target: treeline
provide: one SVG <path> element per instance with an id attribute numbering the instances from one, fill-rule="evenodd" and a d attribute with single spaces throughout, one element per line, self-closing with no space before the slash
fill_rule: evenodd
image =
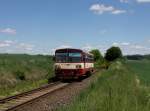
<path id="1" fill-rule="evenodd" d="M 108 68 L 109 66 L 112 62 L 118 60 L 116 59 L 127 60 L 144 60 L 142 59 L 150 60 L 150 54 L 146 55 L 139 55 L 141 54 L 133 55 L 129 55 L 123 56 L 121 49 L 118 47 L 113 47 L 115 46 L 111 47 L 108 49 L 107 50 L 105 54 L 103 56 L 101 53 L 99 49 L 94 49 L 89 52 L 92 53 L 94 56 L 95 63 L 95 67 L 97 68 L 101 67 L 102 68 Z"/>
<path id="2" fill-rule="evenodd" d="M 108 69 L 109 65 L 114 61 L 118 59 L 124 58 L 123 57 L 123 55 L 121 49 L 118 47 L 113 47 L 115 46 L 111 47 L 108 49 L 107 50 L 105 54 L 104 53 L 104 57 L 98 49 L 94 49 L 89 52 L 92 53 L 94 55 L 95 67 L 98 68 L 104 68 Z"/>
<path id="3" fill-rule="evenodd" d="M 138 55 L 128 55 L 124 57 L 127 58 L 129 60 L 141 60 L 145 59 L 150 60 L 150 55 L 140 55 L 136 54 Z"/>

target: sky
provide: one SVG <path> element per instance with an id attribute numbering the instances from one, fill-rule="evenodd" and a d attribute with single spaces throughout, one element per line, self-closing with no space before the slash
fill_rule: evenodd
<path id="1" fill-rule="evenodd" d="M 66 47 L 79 48 L 85 50 L 98 49 L 104 54 L 109 47 L 114 46 L 119 46 L 122 50 L 124 54 L 150 54 L 150 0 L 0 0 L 0 53 L 17 53 L 40 54 L 53 54 L 56 49 L 61 48 L 68 48 Z"/>

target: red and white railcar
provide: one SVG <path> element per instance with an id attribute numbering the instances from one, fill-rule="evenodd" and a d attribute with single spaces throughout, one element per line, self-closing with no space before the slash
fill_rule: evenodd
<path id="1" fill-rule="evenodd" d="M 59 49 L 55 51 L 55 74 L 57 78 L 63 79 L 72 78 L 76 78 L 76 79 L 86 75 L 88 75 L 92 73 L 93 73 L 94 69 L 94 66 L 93 55 L 89 53 L 84 52 L 83 50 L 77 49 L 66 48 L 64 49 Z"/>

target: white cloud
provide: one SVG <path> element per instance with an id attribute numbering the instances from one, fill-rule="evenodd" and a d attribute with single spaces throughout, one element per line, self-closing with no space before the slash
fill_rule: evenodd
<path id="1" fill-rule="evenodd" d="M 146 49 L 148 48 L 140 45 L 132 45 L 131 48 L 140 49 Z"/>
<path id="2" fill-rule="evenodd" d="M 112 42 L 112 46 L 129 46 L 131 44 L 128 42 L 124 42 L 120 43 L 118 42 L 114 42 L 113 44 Z"/>
<path id="3" fill-rule="evenodd" d="M 150 0 L 135 0 L 136 2 L 141 3 L 150 3 Z M 118 0 L 122 3 L 128 3 L 133 0 Z"/>
<path id="4" fill-rule="evenodd" d="M 112 42 L 112 46 L 129 46 L 131 44 L 128 42 L 124 42 L 120 43 L 118 42 L 114 42 L 113 44 Z"/>
<path id="5" fill-rule="evenodd" d="M 130 1 L 128 0 L 120 0 L 121 3 L 128 3 Z"/>
<path id="6" fill-rule="evenodd" d="M 150 3 L 150 0 L 135 0 L 139 3 Z"/>
<path id="7" fill-rule="evenodd" d="M 111 46 L 119 46 L 119 43 L 115 42 L 111 44 L 113 45 Z"/>
<path id="8" fill-rule="evenodd" d="M 0 49 L 2 47 L 6 47 L 10 46 L 10 44 L 4 43 L 0 43 Z"/>
<path id="9" fill-rule="evenodd" d="M 122 42 L 121 45 L 126 46 L 130 45 L 130 43 L 128 42 Z"/>
<path id="10" fill-rule="evenodd" d="M 51 49 L 51 54 L 54 55 L 55 51 L 58 49 L 68 48 L 72 48 L 72 46 L 68 45 L 61 45 L 57 47 Z"/>
<path id="11" fill-rule="evenodd" d="M 117 10 L 112 11 L 112 14 L 117 14 L 126 13 L 126 10 L 119 10 L 115 9 Z"/>
<path id="12" fill-rule="evenodd" d="M 137 45 L 131 47 L 134 47 L 132 48 L 139 49 L 143 49 L 144 47 Z"/>
<path id="13" fill-rule="evenodd" d="M 49 48 L 39 47 L 37 46 L 36 48 L 34 44 L 32 44 L 24 42 L 25 43 L 21 42 L 20 42 L 16 40 L 11 41 L 13 40 L 0 40 L 0 53 L 20 53 L 35 54 L 50 54 Z"/>
<path id="14" fill-rule="evenodd" d="M 87 44 L 81 48 L 83 50 L 87 52 L 93 49 L 94 49 L 94 47 L 88 44 Z"/>
<path id="15" fill-rule="evenodd" d="M 10 40 L 5 40 L 5 43 L 12 44 L 15 42 Z"/>
<path id="16" fill-rule="evenodd" d="M 131 45 L 127 47 L 126 46 L 126 50 L 127 50 L 129 54 L 142 54 L 142 55 L 146 54 L 150 54 L 150 47 L 138 44 L 133 44 Z"/>
<path id="17" fill-rule="evenodd" d="M 20 43 L 17 47 L 23 50 L 32 51 L 34 46 L 34 45 L 24 43 Z"/>
<path id="18" fill-rule="evenodd" d="M 126 10 L 119 9 L 115 8 L 112 6 L 107 6 L 103 4 L 94 4 L 90 7 L 90 11 L 94 12 L 96 14 L 102 14 L 106 12 L 108 13 L 115 14 L 119 14 L 126 13 Z"/>
<path id="19" fill-rule="evenodd" d="M 15 41 L 7 40 L 3 40 L 5 41 L 0 41 L 0 48 L 2 49 L 3 48 L 4 49 L 9 47 L 9 49 L 6 50 L 8 50 L 17 48 L 18 51 L 18 49 L 21 50 L 26 50 L 31 51 L 33 49 L 34 45 L 23 43 L 19 43 Z M 10 47 L 10 46 L 11 46 L 12 47 Z"/>
<path id="20" fill-rule="evenodd" d="M 8 28 L 4 28 L 6 29 L 0 29 L 0 33 L 12 34 L 16 34 L 16 29 Z"/>
<path id="21" fill-rule="evenodd" d="M 94 13 L 101 14 L 105 12 L 109 12 L 115 9 L 113 8 L 115 7 L 110 6 L 106 6 L 102 4 L 93 4 L 90 8 L 90 10 L 94 12 Z"/>
<path id="22" fill-rule="evenodd" d="M 6 41 L 0 41 L 0 48 L 8 47 L 12 45 L 14 42 L 9 40 L 4 40 Z"/>
<path id="23" fill-rule="evenodd" d="M 56 49 L 69 48 L 73 47 L 69 45 L 60 45 L 62 46 L 58 46 Z"/>
<path id="24" fill-rule="evenodd" d="M 146 44 L 136 44 L 127 42 L 123 42 L 119 43 L 120 42 L 116 42 L 112 43 L 112 46 L 116 46 L 120 47 L 123 53 L 123 54 L 127 55 L 138 54 L 150 54 L 150 47 L 145 45 Z M 108 44 L 106 49 L 110 48 L 109 47 Z"/>
<path id="25" fill-rule="evenodd" d="M 113 46 L 120 47 L 124 55 L 140 54 L 150 54 L 150 46 L 146 46 L 146 45 L 141 43 L 140 45 L 140 43 L 138 44 L 127 42 L 115 42 L 111 44 L 103 44 L 94 46 L 89 44 L 87 44 L 81 48 L 83 50 L 88 52 L 89 51 L 93 49 L 99 49 L 103 55 L 105 54 L 107 49 Z"/>

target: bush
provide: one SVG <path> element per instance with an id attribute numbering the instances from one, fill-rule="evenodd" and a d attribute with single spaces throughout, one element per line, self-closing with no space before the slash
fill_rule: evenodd
<path id="1" fill-rule="evenodd" d="M 16 78 L 12 75 L 10 73 L 7 72 L 2 72 L 0 73 L 0 89 L 4 89 L 9 87 L 14 87 L 17 84 L 17 81 Z M 2 90 L 0 90 L 0 92 L 2 92 Z M 0 93 L 0 94 L 2 94 Z M 1 96 L 1 95 L 0 96 Z"/>
<path id="2" fill-rule="evenodd" d="M 105 57 L 105 59 L 109 61 L 113 61 L 117 59 L 118 58 L 122 58 L 122 52 L 120 48 L 118 47 L 113 47 L 109 48 L 106 52 Z"/>
<path id="3" fill-rule="evenodd" d="M 111 64 L 111 62 L 109 62 L 105 60 L 104 60 L 102 64 L 101 63 L 100 68 L 104 69 L 108 69 Z"/>
<path id="4" fill-rule="evenodd" d="M 19 70 L 15 72 L 16 79 L 23 80 L 25 80 L 25 75 L 23 71 L 19 71 Z"/>
<path id="5" fill-rule="evenodd" d="M 94 49 L 89 52 L 94 55 L 94 61 L 102 60 L 103 58 L 103 56 L 102 55 L 98 49 Z"/>
<path id="6" fill-rule="evenodd" d="M 93 54 L 95 63 L 94 66 L 96 68 L 103 68 L 100 66 L 104 64 L 104 58 L 101 53 L 98 49 L 94 49 L 89 52 L 92 54 Z"/>

